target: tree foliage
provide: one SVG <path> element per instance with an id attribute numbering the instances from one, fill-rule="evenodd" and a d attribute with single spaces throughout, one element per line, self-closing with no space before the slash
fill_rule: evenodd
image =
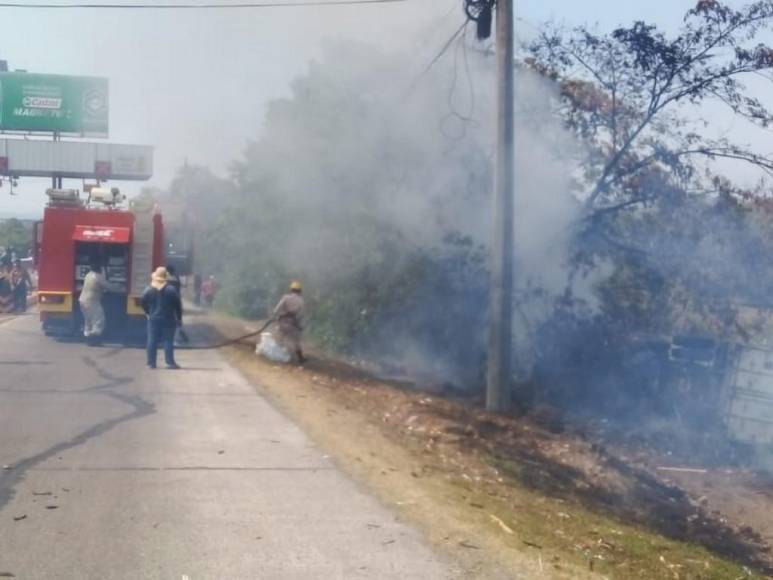
<path id="1" fill-rule="evenodd" d="M 721 183 L 710 162 L 721 158 L 745 162 L 768 174 L 773 171 L 773 158 L 720 136 L 712 136 L 706 105 L 719 103 L 737 116 L 766 129 L 773 118 L 766 105 L 746 88 L 751 75 L 766 75 L 773 67 L 773 49 L 756 39 L 773 20 L 773 1 L 762 0 L 734 10 L 715 0 L 701 0 L 686 14 L 680 33 L 671 38 L 654 26 L 640 21 L 601 35 L 583 25 L 568 32 L 547 28 L 531 46 L 530 65 L 561 83 L 561 112 L 570 128 L 589 146 L 590 158 L 584 161 L 584 174 L 580 180 L 581 196 L 589 211 L 600 217 L 613 211 L 652 201 L 656 196 L 717 191 Z"/>
<path id="2" fill-rule="evenodd" d="M 31 247 L 32 239 L 32 232 L 20 220 L 13 218 L 0 221 L 0 246 L 8 249 L 12 249 L 20 256 L 26 256 Z"/>
<path id="3" fill-rule="evenodd" d="M 643 339 L 665 341 L 675 334 L 710 336 L 720 340 L 736 340 L 735 311 L 739 304 L 770 305 L 773 240 L 764 188 L 751 192 L 725 178 L 728 163 L 745 164 L 762 177 L 771 174 L 773 158 L 718 133 L 711 122 L 711 115 L 724 114 L 764 130 L 769 127 L 771 112 L 753 89 L 773 68 L 773 51 L 758 40 L 773 21 L 773 2 L 761 1 L 736 10 L 716 1 L 700 1 L 687 13 L 678 34 L 670 36 L 643 21 L 602 34 L 584 26 L 568 31 L 547 27 L 531 46 L 530 67 L 557 83 L 556 110 L 570 131 L 585 145 L 575 179 L 575 193 L 585 209 L 576 232 L 573 257 L 575 269 L 606 267 L 611 272 L 598 287 L 599 307 L 592 311 L 563 296 L 554 304 L 553 313 L 535 333 L 535 342 L 542 346 L 536 372 L 554 389 L 557 400 L 614 401 L 609 412 L 642 404 L 642 394 L 653 395 L 645 386 L 657 380 L 651 364 L 642 375 L 636 371 L 637 348 L 628 348 Z M 668 393 L 658 393 L 661 402 L 669 400 Z"/>

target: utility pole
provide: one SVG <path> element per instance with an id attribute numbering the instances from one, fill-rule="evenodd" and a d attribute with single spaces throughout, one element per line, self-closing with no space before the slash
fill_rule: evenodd
<path id="1" fill-rule="evenodd" d="M 492 411 L 506 411 L 510 404 L 510 383 L 512 372 L 512 302 L 514 235 L 513 230 L 514 206 L 514 49 L 514 0 L 496 0 L 497 109 L 497 144 L 494 201 L 494 227 L 489 315 L 488 361 L 486 408 Z"/>

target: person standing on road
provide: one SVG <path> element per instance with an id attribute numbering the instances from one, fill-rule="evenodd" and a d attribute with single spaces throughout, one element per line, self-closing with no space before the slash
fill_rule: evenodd
<path id="1" fill-rule="evenodd" d="M 14 263 L 14 267 L 11 271 L 11 284 L 13 289 L 14 301 L 14 308 L 17 313 L 24 313 L 27 309 L 27 298 L 32 285 L 30 275 L 23 266 L 21 260 L 17 259 Z"/>
<path id="2" fill-rule="evenodd" d="M 302 365 L 305 361 L 301 343 L 303 330 L 304 302 L 302 295 L 302 285 L 298 280 L 290 283 L 289 292 L 282 297 L 274 309 L 273 316 L 277 323 L 279 332 L 278 341 L 281 346 L 287 350 L 293 361 Z"/>
<path id="3" fill-rule="evenodd" d="M 101 265 L 95 260 L 90 266 L 90 270 L 85 276 L 79 300 L 80 309 L 83 315 L 84 323 L 83 333 L 88 342 L 97 342 L 104 332 L 106 323 L 102 300 L 104 292 L 120 291 L 109 283 L 102 272 Z"/>
<path id="4" fill-rule="evenodd" d="M 182 323 L 182 308 L 179 294 L 172 284 L 168 283 L 167 268 L 159 267 L 152 273 L 150 285 L 144 291 L 141 298 L 141 305 L 148 319 L 147 334 L 147 366 L 152 369 L 156 368 L 158 345 L 163 343 L 165 362 L 168 369 L 179 369 L 174 357 L 174 339 L 176 330 Z"/>

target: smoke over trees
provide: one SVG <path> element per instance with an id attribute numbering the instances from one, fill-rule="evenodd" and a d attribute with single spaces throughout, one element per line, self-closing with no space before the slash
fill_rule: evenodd
<path id="1" fill-rule="evenodd" d="M 531 46 L 531 57 L 518 65 L 516 235 L 516 340 L 520 379 L 533 386 L 533 398 L 570 406 L 591 402 L 602 414 L 646 407 L 661 413 L 663 404 L 652 402 L 659 372 L 649 359 L 663 354 L 639 347 L 680 332 L 721 337 L 733 327 L 735 304 L 764 302 L 773 288 L 770 207 L 763 187 L 750 192 L 722 177 L 727 161 L 745 163 L 764 174 L 773 170 L 773 160 L 712 131 L 709 105 L 718 103 L 742 120 L 767 128 L 772 115 L 743 83 L 750 74 L 767 74 L 773 64 L 772 50 L 754 40 L 773 18 L 772 2 L 759 2 L 735 11 L 715 2 L 702 0 L 687 14 L 681 31 L 673 38 L 642 22 L 601 35 L 582 27 L 568 33 L 547 27 Z M 200 227 L 197 254 L 203 269 L 222 278 L 224 305 L 242 315 L 263 317 L 291 277 L 303 278 L 309 291 L 312 334 L 324 347 L 377 360 L 388 373 L 392 369 L 470 389 L 482 386 L 488 281 L 487 252 L 493 148 L 493 58 L 461 45 L 418 80 L 411 73 L 413 55 L 385 52 L 363 44 L 336 43 L 295 82 L 289 95 L 270 103 L 263 130 L 234 164 L 229 179 L 221 180 L 198 168 L 184 168 L 166 196 L 187 199 Z M 226 192 L 211 206 L 206 191 Z"/>
<path id="2" fill-rule="evenodd" d="M 222 197 L 219 210 L 204 209 L 197 254 L 207 270 L 221 277 L 223 304 L 242 315 L 264 317 L 291 278 L 304 279 L 311 316 L 310 331 L 322 345 L 336 351 L 361 355 L 376 354 L 383 365 L 400 373 L 405 366 L 457 384 L 479 382 L 481 359 L 480 334 L 485 320 L 487 275 L 481 242 L 490 186 L 490 150 L 480 139 L 481 130 L 470 127 L 464 139 L 449 141 L 441 125 L 447 112 L 436 104 L 446 98 L 445 88 L 428 81 L 409 96 L 410 55 L 390 55 L 365 45 L 343 43 L 328 46 L 321 60 L 310 65 L 308 74 L 296 80 L 289 97 L 269 103 L 264 130 L 231 168 L 231 192 Z M 170 197 L 181 196 L 181 190 L 200 191 L 205 174 L 187 169 L 173 185 Z M 202 256 L 202 243 L 209 257 Z"/>
<path id="3" fill-rule="evenodd" d="M 700 2 L 686 14 L 682 28 L 673 38 L 642 21 L 601 35 L 583 26 L 568 32 L 547 27 L 531 45 L 526 65 L 556 82 L 561 91 L 554 108 L 567 127 L 586 146 L 573 191 L 584 210 L 574 243 L 573 264 L 580 271 L 601 263 L 612 265 L 612 274 L 598 287 L 602 308 L 592 316 L 576 317 L 577 308 L 559 310 L 547 328 L 554 328 L 556 358 L 542 368 L 547 381 L 563 385 L 558 394 L 564 398 L 618 403 L 620 397 L 640 411 L 641 398 L 664 399 L 644 388 L 657 377 L 638 379 L 626 348 L 636 336 L 660 337 L 683 333 L 727 339 L 734 334 L 735 308 L 741 304 L 766 304 L 771 287 L 770 231 L 763 184 L 749 192 L 722 176 L 732 163 L 744 164 L 761 177 L 771 174 L 773 159 L 720 134 L 709 120 L 720 110 L 763 130 L 771 123 L 771 112 L 744 84 L 770 72 L 773 50 L 756 40 L 773 18 L 773 4 L 764 0 L 735 11 L 715 1 Z"/>

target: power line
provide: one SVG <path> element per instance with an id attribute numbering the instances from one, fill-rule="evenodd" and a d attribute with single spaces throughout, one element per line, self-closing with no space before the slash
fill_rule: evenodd
<path id="1" fill-rule="evenodd" d="M 449 112 L 442 117 L 439 125 L 441 133 L 451 141 L 461 141 L 466 137 L 468 125 L 474 125 L 475 123 L 473 116 L 475 108 L 475 92 L 471 75 L 467 53 L 466 27 L 458 38 L 454 52 L 454 65 L 453 69 L 452 80 L 447 97 L 448 101 Z M 454 103 L 454 98 L 457 89 L 459 77 L 458 64 L 460 46 L 463 52 L 466 79 L 470 92 L 470 102 L 467 113 L 459 112 Z M 451 119 L 455 119 L 462 123 L 462 128 L 459 134 L 455 136 L 448 133 L 446 128 L 448 123 Z"/>
<path id="2" fill-rule="evenodd" d="M 462 24 L 452 35 L 446 42 L 437 54 L 428 64 L 419 77 L 427 74 L 431 69 L 442 57 L 452 45 L 455 40 L 463 33 L 469 21 L 465 20 Z"/>
<path id="3" fill-rule="evenodd" d="M 462 24 L 451 36 L 445 43 L 441 49 L 427 65 L 422 72 L 418 74 L 410 84 L 402 98 L 408 98 L 413 92 L 419 83 L 429 72 L 433 67 L 442 57 L 452 45 L 455 40 L 463 33 L 469 21 L 465 20 Z"/>
<path id="4" fill-rule="evenodd" d="M 0 8 L 45 9 L 112 9 L 145 10 L 158 9 L 165 10 L 184 9 L 188 10 L 203 9 L 239 9 L 262 8 L 300 7 L 357 5 L 402 3 L 410 0 L 324 0 L 320 1 L 292 0 L 288 2 L 269 1 L 265 2 L 243 2 L 231 4 L 213 3 L 197 4 L 193 3 L 181 4 L 152 4 L 142 3 L 128 4 L 106 3 L 67 3 L 63 4 L 43 3 L 11 2 L 0 2 Z"/>

